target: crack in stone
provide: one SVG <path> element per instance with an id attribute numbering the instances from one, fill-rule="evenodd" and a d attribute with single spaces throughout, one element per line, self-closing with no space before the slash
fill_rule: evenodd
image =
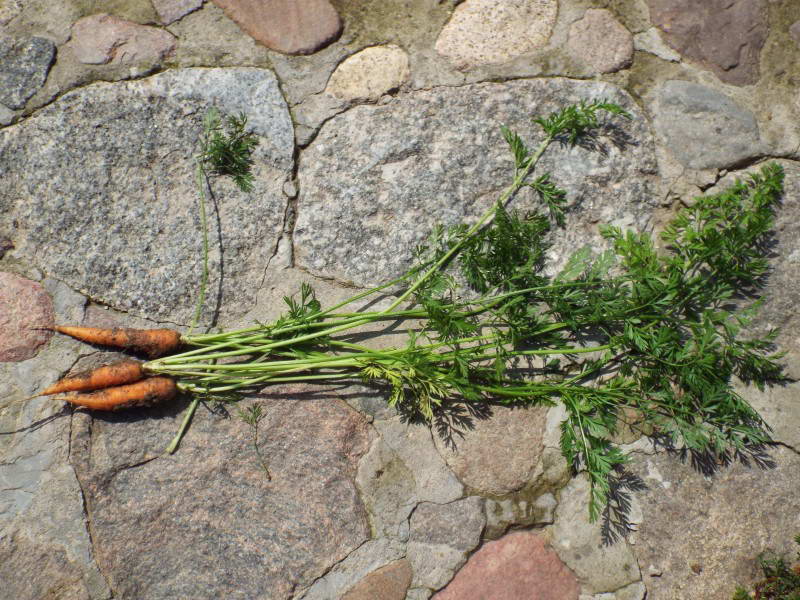
<path id="1" fill-rule="evenodd" d="M 776 445 L 783 447 L 800 456 L 800 448 L 797 448 L 790 444 L 780 441 L 774 441 L 773 444 Z"/>
<path id="2" fill-rule="evenodd" d="M 68 457 L 67 461 L 73 472 L 79 488 L 87 535 L 89 539 L 89 552 L 91 561 L 94 565 L 111 593 L 111 598 L 117 596 L 111 583 L 111 579 L 103 570 L 98 562 L 96 557 L 97 535 L 94 529 L 93 520 L 87 497 L 87 493 L 86 488 L 73 463 L 73 457 L 71 452 L 72 430 L 74 414 L 70 417 L 70 439 Z M 91 445 L 91 436 L 93 425 L 91 419 L 88 425 L 88 438 Z"/>
<path id="3" fill-rule="evenodd" d="M 315 584 L 323 579 L 339 565 L 345 561 L 354 553 L 366 544 L 373 540 L 373 537 L 365 540 L 357 546 L 341 559 L 328 567 L 310 583 L 299 592 L 299 596 L 292 595 L 293 600 L 301 600 L 305 595 Z M 294 594 L 294 590 L 299 586 L 296 582 L 292 588 L 291 593 Z"/>

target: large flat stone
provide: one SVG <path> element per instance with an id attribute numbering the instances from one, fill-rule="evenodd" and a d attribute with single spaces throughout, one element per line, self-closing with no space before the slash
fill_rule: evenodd
<path id="1" fill-rule="evenodd" d="M 238 418 L 225 419 L 200 409 L 177 454 L 160 456 L 181 419 L 176 407 L 94 418 L 82 413 L 73 425 L 72 458 L 85 495 L 96 559 L 119 598 L 221 598 L 289 598 L 294 590 L 308 585 L 366 541 L 369 534 L 366 516 L 353 481 L 357 461 L 369 444 L 371 434 L 364 419 L 339 399 L 305 397 L 303 387 L 291 387 L 255 400 L 263 404 L 266 416 L 259 424 L 258 446 L 272 473 L 268 481 L 254 448 L 254 431 Z"/>
<path id="2" fill-rule="evenodd" d="M 11 109 L 21 109 L 31 97 L 45 82 L 56 52 L 55 45 L 48 39 L 40 37 L 14 37 L 3 35 L 0 31 L 0 103 Z"/>
<path id="3" fill-rule="evenodd" d="M 473 555 L 445 588 L 434 596 L 434 600 L 480 600 L 484 599 L 503 600 L 577 600 L 579 588 L 576 578 L 546 543 L 543 537 L 533 532 L 526 531 L 511 533 L 498 540 L 486 543 Z"/>
<path id="4" fill-rule="evenodd" d="M 692 0 L 648 0 L 652 22 L 664 32 L 667 43 L 687 58 L 697 61 L 711 69 L 722 81 L 736 85 L 749 85 L 758 82 L 760 53 L 768 33 L 767 8 L 764 0 L 706 0 L 699 2 Z"/>
<path id="5" fill-rule="evenodd" d="M 328 121 L 302 157 L 298 175 L 300 191 L 294 236 L 297 264 L 316 274 L 366 285 L 375 285 L 402 273 L 409 266 L 414 246 L 423 241 L 436 223 L 451 224 L 473 219 L 491 205 L 513 177 L 513 161 L 498 127 L 503 123 L 517 130 L 533 148 L 542 136 L 530 123 L 531 116 L 546 115 L 580 99 L 605 97 L 621 103 L 634 114 L 633 121 L 612 120 L 614 129 L 605 131 L 630 141 L 622 151 L 604 134 L 597 141 L 604 146 L 606 153 L 554 144 L 544 156 L 539 172 L 551 171 L 554 181 L 567 190 L 571 208 L 567 227 L 553 235 L 555 263 L 586 243 L 602 244 L 594 223 L 610 223 L 639 229 L 647 225 L 656 202 L 650 181 L 655 169 L 653 146 L 645 118 L 626 94 L 610 84 L 559 79 L 478 84 L 454 88 L 439 88 L 401 95 L 380 106 L 359 106 Z M 511 206 L 523 210 L 532 206 L 532 197 L 521 194 Z"/>
<path id="6" fill-rule="evenodd" d="M 288 54 L 310 54 L 322 48 L 338 37 L 342 28 L 342 23 L 336 10 L 328 0 L 212 0 L 247 33 L 259 42 L 271 49 Z"/>
<path id="7" fill-rule="evenodd" d="M 241 193 L 228 179 L 213 179 L 214 201 L 209 203 L 209 235 L 211 242 L 211 275 L 205 315 L 210 316 L 219 302 L 222 315 L 241 314 L 250 307 L 283 226 L 285 203 L 282 187 L 292 170 L 293 134 L 289 114 L 271 71 L 240 68 L 236 69 L 185 69 L 133 82 L 96 84 L 71 92 L 26 121 L 0 131 L 0 177 L 5 182 L 0 191 L 0 228 L 14 242 L 16 254 L 101 302 L 139 316 L 183 322 L 189 321 L 199 282 L 202 244 L 193 164 L 202 118 L 209 106 L 216 105 L 226 114 L 246 113 L 249 126 L 261 139 L 255 156 L 253 193 Z M 221 266 L 221 247 L 226 261 Z"/>
<path id="8" fill-rule="evenodd" d="M 397 498 L 386 498 L 392 501 L 393 511 L 405 511 L 408 504 L 408 499 L 413 497 L 417 501 L 443 504 L 451 502 L 463 496 L 463 487 L 441 457 L 434 444 L 431 431 L 428 427 L 402 422 L 400 416 L 384 420 L 376 420 L 374 424 L 382 439 L 385 448 L 381 449 L 376 448 L 374 457 L 370 461 L 365 460 L 362 478 L 369 473 L 391 469 L 386 478 L 374 483 L 373 493 L 377 495 L 375 501 L 380 504 L 379 498 L 386 495 L 385 485 L 397 492 Z M 409 475 L 413 476 L 413 491 L 408 489 L 405 480 Z"/>
<path id="9" fill-rule="evenodd" d="M 664 138 L 665 144 L 681 164 L 693 169 L 724 168 L 733 166 L 764 151 L 759 135 L 758 125 L 753 114 L 719 92 L 700 84 L 676 80 L 669 80 L 656 89 L 652 108 L 655 130 Z"/>
<path id="10" fill-rule="evenodd" d="M 797 493 L 797 475 L 800 471 L 800 455 L 785 448 L 774 448 L 770 453 L 777 464 L 777 469 L 765 471 L 751 463 L 749 468 L 738 464 L 721 470 L 711 477 L 704 476 L 672 456 L 637 457 L 632 465 L 636 473 L 642 476 L 650 489 L 638 495 L 643 511 L 643 520 L 633 538 L 632 549 L 644 573 L 655 573 L 644 578 L 649 598 L 669 598 L 675 600 L 730 600 L 737 584 L 749 588 L 762 577 L 756 559 L 759 553 L 770 550 L 791 558 L 797 550 L 792 538 L 800 531 L 800 499 Z"/>

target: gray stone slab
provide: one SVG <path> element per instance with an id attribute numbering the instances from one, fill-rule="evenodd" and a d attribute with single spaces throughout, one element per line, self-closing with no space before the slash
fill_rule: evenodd
<path id="1" fill-rule="evenodd" d="M 653 144 L 644 118 L 626 94 L 610 84 L 557 79 L 469 85 L 456 88 L 438 88 L 400 95 L 380 106 L 359 106 L 329 120 L 300 159 L 298 215 L 294 237 L 298 264 L 314 273 L 364 285 L 377 284 L 400 273 L 409 266 L 413 248 L 425 239 L 435 223 L 452 224 L 471 219 L 482 213 L 506 187 L 514 172 L 511 156 L 498 128 L 503 123 L 518 131 L 534 148 L 541 135 L 530 122 L 531 116 L 546 115 L 580 99 L 607 98 L 621 103 L 635 115 L 631 122 L 613 121 L 618 135 L 631 143 L 622 151 L 606 137 L 599 138 L 607 153 L 556 145 L 546 153 L 539 172 L 551 171 L 555 182 L 567 189 L 572 208 L 566 228 L 555 233 L 553 255 L 560 257 L 587 243 L 602 244 L 593 223 L 602 222 L 641 228 L 647 227 L 655 200 L 650 180 L 655 171 Z M 523 209 L 531 207 L 531 199 L 523 193 L 513 206 Z"/>
<path id="2" fill-rule="evenodd" d="M 43 85 L 52 64 L 56 50 L 55 45 L 48 39 L 40 37 L 13 37 L 0 34 L 0 103 L 11 109 L 21 109 L 32 95 Z"/>
<path id="3" fill-rule="evenodd" d="M 393 461 L 392 453 L 401 461 L 396 468 L 404 472 L 403 467 L 413 475 L 415 487 L 414 493 L 417 500 L 438 503 L 448 503 L 461 497 L 463 493 L 463 486 L 449 469 L 435 447 L 430 429 L 423 425 L 402 423 L 400 416 L 386 420 L 376 420 L 373 424 L 391 453 L 382 453 L 384 460 Z"/>
<path id="4" fill-rule="evenodd" d="M 26 121 L 0 131 L 0 230 L 16 222 L 14 231 L 4 231 L 15 245 L 15 252 L 52 276 L 110 306 L 157 320 L 189 321 L 199 286 L 202 240 L 197 204 L 193 156 L 197 151 L 202 117 L 212 104 L 227 114 L 245 113 L 260 142 L 255 154 L 253 193 L 242 193 L 227 179 L 212 180 L 213 200 L 208 204 L 211 272 L 205 316 L 208 320 L 218 305 L 223 316 L 241 314 L 250 308 L 283 227 L 285 201 L 281 188 L 292 172 L 293 137 L 291 121 L 273 73 L 262 69 L 231 69 L 191 69 L 169 72 L 139 81 L 91 85 L 67 94 Z"/>
<path id="5" fill-rule="evenodd" d="M 407 556 L 412 565 L 414 573 L 412 580 L 412 587 L 439 589 L 451 580 L 456 571 L 466 562 L 467 554 L 478 545 L 485 523 L 483 499 L 478 497 L 470 497 L 442 505 L 424 502 L 418 506 L 411 517 L 411 533 L 408 545 Z"/>
<path id="6" fill-rule="evenodd" d="M 749 158 L 760 155 L 765 150 L 759 138 L 758 125 L 752 113 L 721 93 L 703 85 L 685 81 L 669 80 L 656 89 L 652 109 L 655 129 L 663 139 L 667 147 L 684 166 L 694 169 L 729 168 Z"/>
<path id="7" fill-rule="evenodd" d="M 398 539 L 404 542 L 408 540 L 408 518 L 418 501 L 415 478 L 413 473 L 397 455 L 379 438 L 360 462 L 356 481 L 370 517 L 371 528 L 374 536 Z"/>
<path id="8" fill-rule="evenodd" d="M 552 545 L 563 562 L 574 572 L 581 584 L 583 592 L 592 593 L 612 592 L 636 582 L 641 579 L 638 565 L 629 545 L 625 539 L 608 546 L 603 545 L 602 541 L 600 520 L 590 524 L 588 508 L 590 485 L 587 475 L 579 475 L 572 479 L 561 492 L 553 526 Z"/>

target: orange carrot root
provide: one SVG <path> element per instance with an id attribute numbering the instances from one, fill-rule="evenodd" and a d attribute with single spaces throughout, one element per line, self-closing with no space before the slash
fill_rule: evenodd
<path id="1" fill-rule="evenodd" d="M 40 395 L 49 395 L 68 392 L 79 391 L 84 392 L 133 383 L 142 379 L 145 373 L 140 362 L 128 359 L 123 360 L 72 376 L 64 378 L 42 391 Z"/>
<path id="2" fill-rule="evenodd" d="M 178 348 L 182 342 L 179 332 L 169 329 L 151 329 L 113 328 L 108 329 L 72 326 L 54 326 L 54 330 L 82 341 L 89 343 L 120 348 L 142 353 L 151 358 L 156 358 L 164 355 Z"/>
<path id="3" fill-rule="evenodd" d="M 150 378 L 131 384 L 108 388 L 100 391 L 85 393 L 71 393 L 58 397 L 74 405 L 96 410 L 108 411 L 134 407 L 148 406 L 171 400 L 176 396 L 178 390 L 174 380 L 170 377 L 160 376 Z"/>

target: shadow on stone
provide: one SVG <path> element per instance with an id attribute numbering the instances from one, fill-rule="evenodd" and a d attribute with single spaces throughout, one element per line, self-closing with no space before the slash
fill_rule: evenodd
<path id="1" fill-rule="evenodd" d="M 640 477 L 620 467 L 609 479 L 610 489 L 608 493 L 607 503 L 602 513 L 601 532 L 601 538 L 604 546 L 609 546 L 623 539 L 628 533 L 634 529 L 631 519 L 631 496 L 633 492 L 638 492 L 650 489 Z"/>
<path id="2" fill-rule="evenodd" d="M 24 427 L 15 430 L 7 431 L 0 431 L 0 435 L 13 435 L 19 433 L 35 431 L 55 420 L 61 417 L 66 417 L 70 416 L 71 412 L 68 405 L 65 404 L 60 411 L 49 416 L 38 420 Z"/>
<path id="3" fill-rule="evenodd" d="M 174 419 L 179 415 L 187 408 L 191 401 L 191 397 L 187 395 L 180 395 L 179 397 L 165 404 L 147 407 L 129 408 L 117 411 L 99 411 L 79 410 L 90 415 L 94 421 L 103 421 L 107 423 L 131 423 L 146 420 L 151 420 Z"/>
<path id="4" fill-rule="evenodd" d="M 603 141 L 606 140 L 619 150 L 624 151 L 631 146 L 635 147 L 640 145 L 630 133 L 618 125 L 610 121 L 604 121 L 597 128 L 586 132 L 573 144 L 570 141 L 568 135 L 560 135 L 555 138 L 562 146 L 568 147 L 575 145 L 583 149 L 601 154 L 606 157 L 609 152 L 609 145 Z"/>

